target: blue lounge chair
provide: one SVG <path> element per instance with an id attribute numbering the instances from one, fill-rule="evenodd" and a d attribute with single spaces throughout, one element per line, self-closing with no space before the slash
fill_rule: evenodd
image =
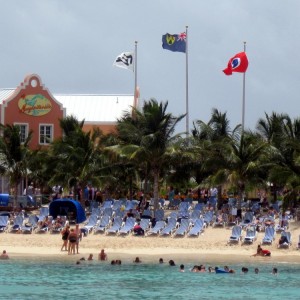
<path id="1" fill-rule="evenodd" d="M 149 230 L 147 234 L 148 235 L 158 235 L 160 231 L 164 228 L 166 224 L 165 221 L 157 221 L 154 227 L 149 229 Z"/>
<path id="2" fill-rule="evenodd" d="M 206 225 L 207 226 L 212 225 L 213 221 L 213 218 L 214 214 L 213 216 L 213 211 L 209 210 L 211 211 L 207 211 L 204 216 L 204 221 Z"/>
<path id="3" fill-rule="evenodd" d="M 195 220 L 199 219 L 201 214 L 201 211 L 199 210 L 194 209 L 190 214 L 189 219 L 193 222 L 195 222 Z"/>
<path id="4" fill-rule="evenodd" d="M 262 240 L 262 244 L 264 244 L 271 245 L 273 242 L 274 241 L 276 232 L 274 226 L 269 226 L 265 228 L 265 234 Z"/>
<path id="5" fill-rule="evenodd" d="M 118 235 L 125 235 L 130 233 L 133 229 L 134 225 L 136 221 L 135 218 L 131 217 L 129 217 L 128 219 L 127 217 L 125 224 L 120 228 L 118 233 L 120 234 Z"/>
<path id="6" fill-rule="evenodd" d="M 94 234 L 99 233 L 104 233 L 106 229 L 107 229 L 110 223 L 110 217 L 106 215 L 105 215 L 101 217 L 99 224 L 96 225 L 93 229 Z"/>
<path id="7" fill-rule="evenodd" d="M 120 200 L 115 200 L 112 207 L 113 211 L 117 211 L 116 210 L 121 208 L 122 204 L 122 201 Z"/>
<path id="8" fill-rule="evenodd" d="M 136 207 L 139 202 L 135 200 L 127 200 L 125 208 L 125 211 L 129 211 L 131 208 L 132 210 L 136 209 Z"/>
<path id="9" fill-rule="evenodd" d="M 0 232 L 3 232 L 7 230 L 8 229 L 9 217 L 7 216 L 0 216 Z"/>
<path id="10" fill-rule="evenodd" d="M 113 209 L 111 207 L 108 207 L 104 208 L 102 215 L 104 216 L 105 215 L 111 217 L 112 217 L 113 213 Z"/>
<path id="11" fill-rule="evenodd" d="M 247 226 L 251 224 L 252 224 L 254 217 L 254 213 L 251 211 L 247 211 L 244 216 L 241 223 L 239 225 L 243 227 Z"/>
<path id="12" fill-rule="evenodd" d="M 242 227 L 238 225 L 234 225 L 236 226 L 233 226 L 231 235 L 229 239 L 228 244 L 235 243 L 239 243 L 240 239 L 241 241 L 242 235 Z"/>
<path id="13" fill-rule="evenodd" d="M 13 233 L 19 232 L 22 226 L 23 226 L 23 222 L 24 220 L 23 216 L 19 215 L 18 215 L 13 222 L 13 225 L 9 228 L 8 232 Z"/>
<path id="14" fill-rule="evenodd" d="M 147 209 L 145 209 L 142 214 L 141 217 L 141 219 L 151 219 L 152 218 L 152 214 L 151 210 Z"/>
<path id="15" fill-rule="evenodd" d="M 251 225 L 246 228 L 246 233 L 244 238 L 243 239 L 243 244 L 251 244 L 256 240 L 257 236 L 256 226 L 255 225 Z"/>
<path id="16" fill-rule="evenodd" d="M 89 234 L 97 224 L 98 220 L 97 215 L 91 215 L 89 219 L 87 224 L 82 227 L 82 228 L 85 233 L 85 235 Z"/>
<path id="17" fill-rule="evenodd" d="M 91 211 L 91 215 L 97 215 L 95 216 L 100 217 L 101 213 L 101 211 L 100 207 L 93 207 Z"/>
<path id="18" fill-rule="evenodd" d="M 179 236 L 183 237 L 188 231 L 190 226 L 190 222 L 189 219 L 181 219 L 181 222 L 179 226 L 175 232 L 174 231 L 173 237 Z"/>
<path id="19" fill-rule="evenodd" d="M 201 218 L 199 218 L 194 221 L 193 225 L 187 235 L 189 237 L 197 237 L 204 231 L 205 225 L 204 220 Z"/>
<path id="20" fill-rule="evenodd" d="M 282 231 L 281 234 L 281 238 L 284 237 L 285 237 L 285 241 L 286 240 L 284 243 L 280 244 L 279 242 L 278 247 L 279 248 L 289 248 L 291 245 L 291 234 L 290 232 Z"/>
<path id="21" fill-rule="evenodd" d="M 26 224 L 22 226 L 21 227 L 20 229 L 22 233 L 32 233 L 37 227 L 38 219 L 36 215 L 30 215 Z"/>
<path id="22" fill-rule="evenodd" d="M 114 218 L 119 217 L 123 219 L 125 217 L 126 213 L 125 211 L 119 208 L 115 211 L 114 210 L 113 216 Z"/>
<path id="23" fill-rule="evenodd" d="M 168 224 L 160 231 L 159 235 L 162 236 L 169 236 L 173 233 L 176 228 L 177 222 L 177 220 L 173 218 L 171 218 L 168 220 Z"/>
<path id="24" fill-rule="evenodd" d="M 150 223 L 149 219 L 141 219 L 140 224 L 141 228 L 143 229 L 145 233 L 149 230 L 150 226 L 151 223 Z"/>
<path id="25" fill-rule="evenodd" d="M 45 217 L 49 215 L 49 208 L 48 206 L 46 207 L 41 207 L 39 213 L 40 214 L 36 217 L 38 217 L 38 221 L 43 221 Z"/>
<path id="26" fill-rule="evenodd" d="M 228 222 L 228 215 L 224 213 L 223 214 L 219 214 L 217 215 L 213 218 L 213 222 L 212 227 L 225 227 L 225 226 Z"/>
<path id="27" fill-rule="evenodd" d="M 163 221 L 164 219 L 164 211 L 163 209 L 159 209 L 155 211 L 155 217 L 156 221 Z"/>
<path id="28" fill-rule="evenodd" d="M 194 210 L 199 210 L 200 212 L 203 211 L 204 205 L 204 203 L 197 203 L 194 208 Z"/>
<path id="29" fill-rule="evenodd" d="M 67 221 L 67 217 L 65 216 L 57 216 L 57 217 L 52 223 L 51 227 L 49 228 L 49 232 L 52 234 L 60 233 L 63 230 L 65 226 Z"/>
<path id="30" fill-rule="evenodd" d="M 123 222 L 121 217 L 116 217 L 115 216 L 114 221 L 111 227 L 106 230 L 105 232 L 107 235 L 112 234 L 117 234 L 120 229 L 122 225 L 122 221 Z"/>

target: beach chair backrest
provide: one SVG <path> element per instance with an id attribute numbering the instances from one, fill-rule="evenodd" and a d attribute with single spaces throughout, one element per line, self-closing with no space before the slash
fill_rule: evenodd
<path id="1" fill-rule="evenodd" d="M 168 221 L 168 227 L 175 227 L 176 226 L 177 220 L 174 218 L 169 218 Z"/>
<path id="2" fill-rule="evenodd" d="M 113 204 L 113 208 L 112 206 L 113 211 L 117 210 L 117 209 L 121 208 L 122 204 L 122 201 L 120 200 L 115 200 Z"/>
<path id="3" fill-rule="evenodd" d="M 113 227 L 118 227 L 119 226 L 120 227 L 122 223 L 122 218 L 118 217 L 115 217 L 113 224 Z"/>
<path id="4" fill-rule="evenodd" d="M 40 211 L 39 215 L 41 216 L 45 216 L 44 217 L 49 215 L 49 207 L 42 207 L 41 206 Z"/>
<path id="5" fill-rule="evenodd" d="M 189 207 L 189 202 L 181 202 L 179 205 L 179 211 L 187 211 Z"/>
<path id="6" fill-rule="evenodd" d="M 201 212 L 202 211 L 204 207 L 204 203 L 197 203 L 194 208 L 194 210 L 199 210 Z"/>
<path id="7" fill-rule="evenodd" d="M 152 214 L 151 210 L 147 209 L 145 209 L 142 214 L 142 216 L 147 217 L 152 217 Z"/>
<path id="8" fill-rule="evenodd" d="M 242 227 L 238 225 L 235 225 L 232 229 L 232 236 L 240 237 L 239 236 L 241 235 L 242 231 Z"/>
<path id="9" fill-rule="evenodd" d="M 95 215 L 99 217 L 101 215 L 101 211 L 100 207 L 93 207 L 91 213 L 93 215 Z"/>
<path id="10" fill-rule="evenodd" d="M 196 220 L 194 226 L 195 227 L 200 228 L 198 229 L 202 229 L 204 225 L 204 220 L 199 218 L 199 219 Z"/>
<path id="11" fill-rule="evenodd" d="M 164 211 L 163 209 L 159 209 L 155 211 L 155 217 L 156 221 L 162 221 L 164 218 Z"/>
<path id="12" fill-rule="evenodd" d="M 8 220 L 8 216 L 0 216 L 0 226 L 3 227 L 7 226 Z"/>
<path id="13" fill-rule="evenodd" d="M 113 213 L 113 209 L 110 207 L 106 207 L 105 209 L 104 207 L 103 214 L 103 215 L 110 216 L 111 217 Z"/>
<path id="14" fill-rule="evenodd" d="M 265 232 L 265 236 L 270 239 L 273 239 L 275 234 L 275 228 L 272 226 L 268 226 L 267 228 L 266 226 Z"/>
<path id="15" fill-rule="evenodd" d="M 190 223 L 189 219 L 182 219 L 180 225 L 181 226 L 179 227 L 188 228 Z"/>
<path id="16" fill-rule="evenodd" d="M 141 227 L 144 231 L 148 229 L 150 225 L 149 219 L 141 219 L 140 224 Z"/>
<path id="17" fill-rule="evenodd" d="M 19 215 L 15 218 L 14 223 L 14 225 L 22 226 L 23 224 L 24 218 L 20 215 Z"/>
<path id="18" fill-rule="evenodd" d="M 101 217 L 100 224 L 99 226 L 101 227 L 105 227 L 109 224 L 110 218 L 109 216 L 105 215 Z"/>

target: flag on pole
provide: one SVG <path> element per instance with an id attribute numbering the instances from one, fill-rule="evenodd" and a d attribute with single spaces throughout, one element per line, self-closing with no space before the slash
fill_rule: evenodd
<path id="1" fill-rule="evenodd" d="M 245 73 L 248 67 L 248 60 L 247 56 L 245 52 L 241 52 L 237 54 L 229 60 L 227 68 L 222 71 L 227 75 L 232 75 L 233 72 L 236 72 Z"/>
<path id="2" fill-rule="evenodd" d="M 133 71 L 134 70 L 133 65 L 134 67 L 134 54 L 131 52 L 124 52 L 119 55 L 118 55 L 113 64 L 115 66 L 122 68 L 128 69 Z"/>
<path id="3" fill-rule="evenodd" d="M 162 36 L 162 48 L 168 50 L 175 52 L 181 52 L 185 53 L 186 51 L 186 37 L 187 37 L 185 32 L 178 34 L 170 34 L 168 33 Z"/>

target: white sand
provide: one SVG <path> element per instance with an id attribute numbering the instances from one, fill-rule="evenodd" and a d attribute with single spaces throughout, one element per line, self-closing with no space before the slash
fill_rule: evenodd
<path id="1" fill-rule="evenodd" d="M 278 234 L 273 245 L 262 247 L 271 251 L 272 257 L 251 257 L 256 251 L 257 246 L 262 240 L 265 232 L 259 232 L 257 240 L 251 245 L 226 245 L 231 233 L 231 229 L 227 228 L 215 228 L 209 227 L 197 238 L 191 238 L 185 237 L 181 238 L 148 236 L 144 237 L 128 236 L 110 236 L 98 234 L 97 235 L 91 234 L 83 238 L 80 244 L 80 254 L 71 257 L 79 258 L 83 256 L 87 258 L 89 253 L 93 253 L 95 258 L 101 249 L 105 249 L 109 260 L 118 258 L 131 259 L 138 256 L 144 261 L 157 261 L 160 256 L 166 261 L 173 259 L 176 261 L 196 261 L 194 263 L 208 261 L 250 261 L 291 262 L 300 263 L 300 251 L 296 250 L 300 233 L 299 222 L 291 222 L 289 230 L 292 235 L 292 246 L 288 249 L 277 249 L 277 245 L 280 235 Z M 5 249 L 11 258 L 17 257 L 28 256 L 58 257 L 67 259 L 68 256 L 66 252 L 60 251 L 62 244 L 61 235 L 48 233 L 42 234 L 25 234 L 3 233 L 0 236 L 0 252 Z"/>

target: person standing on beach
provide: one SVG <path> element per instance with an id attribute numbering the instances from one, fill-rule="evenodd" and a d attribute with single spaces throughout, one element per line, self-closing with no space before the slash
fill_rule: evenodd
<path id="1" fill-rule="evenodd" d="M 76 244 L 76 253 L 79 254 L 79 242 L 81 241 L 82 235 L 81 231 L 79 227 L 79 224 L 76 224 L 75 228 L 75 232 L 77 237 Z"/>
<path id="2" fill-rule="evenodd" d="M 61 232 L 62 236 L 63 244 L 61 248 L 61 250 L 62 252 L 64 247 L 66 252 L 68 249 L 67 250 L 68 242 L 68 238 L 70 231 L 69 227 L 71 226 L 67 225 Z"/>
<path id="3" fill-rule="evenodd" d="M 75 254 L 75 248 L 77 240 L 77 235 L 74 229 L 72 228 L 70 231 L 68 238 L 69 242 L 68 251 L 69 256 L 71 254 Z"/>

